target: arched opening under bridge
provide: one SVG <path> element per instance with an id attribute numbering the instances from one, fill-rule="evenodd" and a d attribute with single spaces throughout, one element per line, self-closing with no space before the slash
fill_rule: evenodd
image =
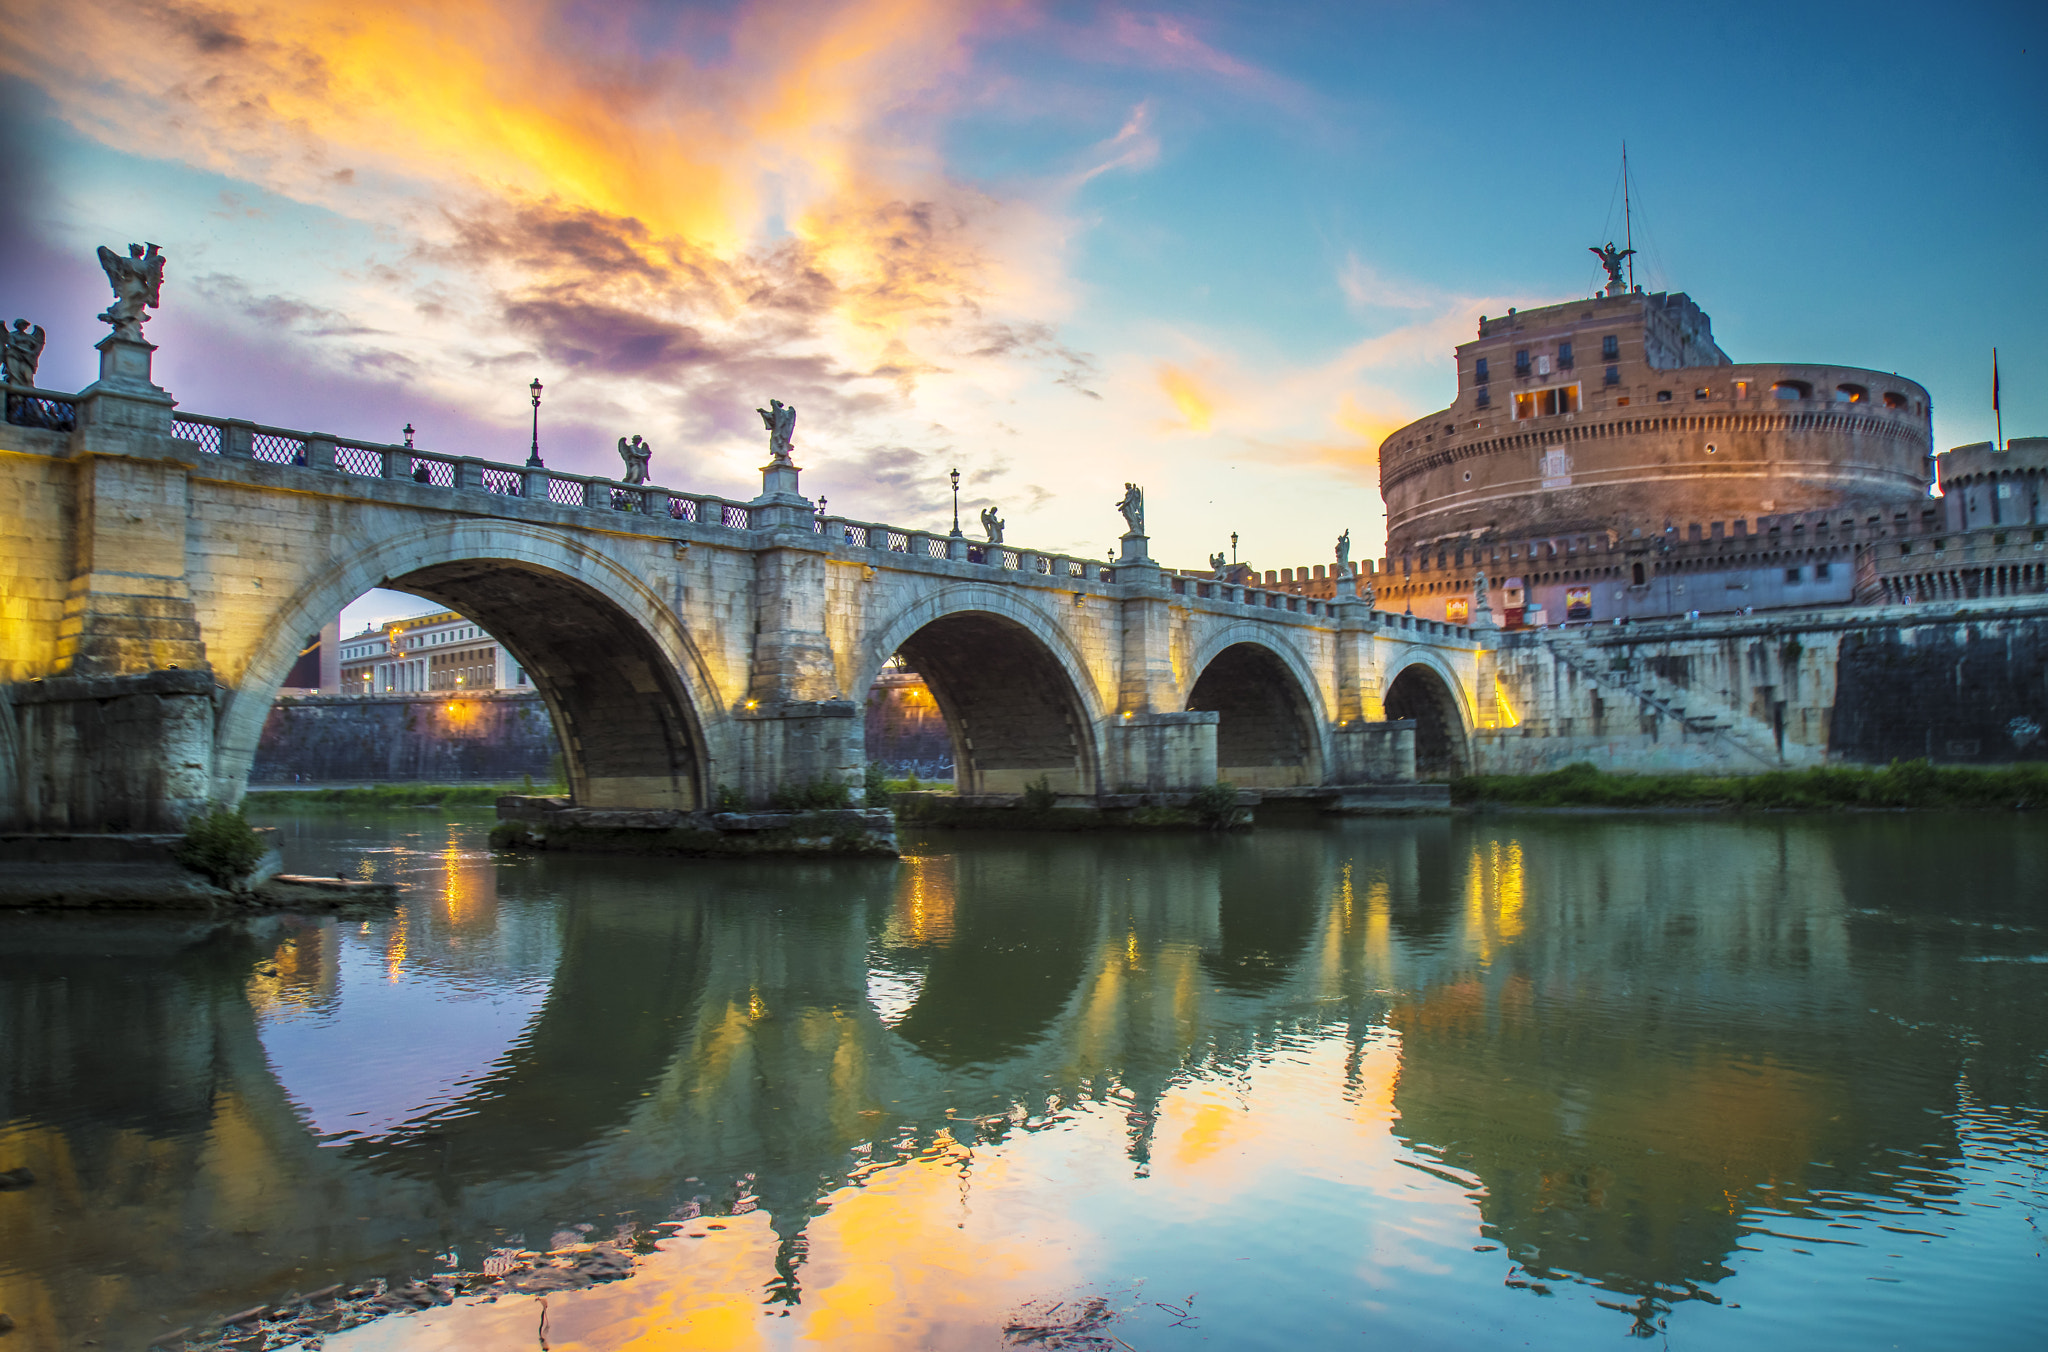
<path id="1" fill-rule="evenodd" d="M 1309 701 L 1292 672 L 1274 651 L 1255 643 L 1237 643 L 1224 649 L 1204 668 L 1191 690 L 1187 707 L 1192 711 L 1213 711 L 1219 715 L 1216 752 L 1219 778 L 1242 787 L 1284 787 L 1321 782 L 1317 745 L 1309 720 Z"/>
<path id="2" fill-rule="evenodd" d="M 562 746 L 571 798 L 578 806 L 693 809 L 702 802 L 701 761 L 686 694 L 668 658 L 642 626 L 608 598 L 562 574 L 507 560 L 475 559 L 436 564 L 390 580 L 389 586 L 434 600 L 474 620 L 514 655 L 547 705 Z"/>
<path id="3" fill-rule="evenodd" d="M 1087 714 L 1063 664 L 1038 637 L 1016 621 L 980 610 L 947 614 L 919 628 L 897 649 L 905 667 L 921 676 L 946 723 L 952 744 L 956 788 L 960 794 L 1013 794 L 1042 779 L 1057 793 L 1094 793 L 1096 770 Z"/>
<path id="4" fill-rule="evenodd" d="M 1426 664 L 1416 663 L 1402 670 L 1389 685 L 1383 703 L 1387 720 L 1413 719 L 1415 723 L 1416 770 L 1419 778 L 1441 780 L 1469 774 L 1471 763 L 1463 722 L 1454 694 L 1442 676 Z"/>

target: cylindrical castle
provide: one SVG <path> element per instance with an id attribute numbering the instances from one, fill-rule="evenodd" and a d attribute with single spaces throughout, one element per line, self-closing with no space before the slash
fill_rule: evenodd
<path id="1" fill-rule="evenodd" d="M 1380 446 L 1381 489 L 1388 511 L 1388 554 L 1397 555 L 1436 543 L 1608 531 L 1648 535 L 1678 523 L 1924 500 L 1932 477 L 1931 401 L 1922 386 L 1889 373 L 1805 364 L 1732 364 L 1714 341 L 1709 318 L 1685 294 L 1610 293 L 1596 298 L 1481 319 L 1477 340 L 1456 348 L 1459 388 L 1455 404 L 1398 430 Z"/>

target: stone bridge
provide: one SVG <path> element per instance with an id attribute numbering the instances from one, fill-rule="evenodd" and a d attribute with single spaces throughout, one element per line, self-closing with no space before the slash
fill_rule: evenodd
<path id="1" fill-rule="evenodd" d="M 1489 634 L 1374 610 L 1352 594 L 1325 601 L 1180 574 L 1156 564 L 1135 532 L 1110 563 L 823 515 L 799 490 L 795 465 L 771 461 L 759 496 L 748 502 L 185 413 L 149 379 L 149 345 L 111 336 L 101 343 L 102 379 L 77 395 L 10 387 L 0 447 L 8 573 L 0 581 L 0 824 L 19 831 L 173 829 L 208 802 L 239 802 L 266 714 L 305 638 L 369 588 L 401 588 L 458 610 L 498 637 L 529 672 L 562 734 L 572 795 L 579 806 L 696 809 L 728 790 L 758 804 L 783 784 L 858 780 L 865 760 L 859 710 L 881 667 L 898 652 L 927 679 L 952 731 L 962 793 L 1014 793 L 1042 778 L 1063 795 L 1195 790 L 1217 781 L 1297 795 L 1466 767 L 1470 736 L 1492 707 L 1475 696 Z"/>

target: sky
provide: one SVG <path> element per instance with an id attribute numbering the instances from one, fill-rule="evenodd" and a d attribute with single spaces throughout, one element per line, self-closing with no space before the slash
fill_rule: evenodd
<path id="1" fill-rule="evenodd" d="M 1998 348 L 2007 436 L 2047 435 L 2048 5 L 1422 3 L 1114 5 L 871 0 L 702 4 L 527 0 L 12 0 L 0 27 L 0 306 L 49 330 L 38 384 L 75 389 L 91 382 L 107 292 L 94 247 L 156 241 L 168 257 L 162 307 L 149 324 L 158 380 L 190 411 L 388 442 L 411 422 L 422 448 L 520 462 L 532 433 L 528 381 L 541 379 L 540 450 L 558 470 L 616 474 L 619 436 L 645 435 L 658 484 L 743 499 L 759 492 L 767 400 L 794 403 L 803 491 L 851 518 L 925 529 L 951 525 L 947 470 L 960 469 L 962 525 L 996 505 L 1013 544 L 1099 556 L 1115 544 L 1124 482 L 1143 485 L 1154 558 L 1189 567 L 1230 546 L 1260 569 L 1326 562 L 1340 530 L 1380 554 L 1379 439 L 1454 396 L 1453 351 L 1483 315 L 1591 295 L 1603 277 L 1587 246 L 1622 235 L 1619 156 L 1628 144 L 1639 282 L 1693 296 L 1734 361 L 1814 361 L 1898 371 L 1930 389 L 1937 448 L 1991 439 L 1990 354 Z"/>

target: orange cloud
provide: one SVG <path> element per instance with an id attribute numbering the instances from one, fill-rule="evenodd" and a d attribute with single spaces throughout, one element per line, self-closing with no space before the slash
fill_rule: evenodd
<path id="1" fill-rule="evenodd" d="M 676 242 L 729 259 L 787 229 L 861 308 L 860 323 L 894 324 L 974 292 L 975 251 L 960 238 L 974 213 L 943 202 L 952 189 L 917 142 L 884 135 L 878 125 L 961 70 L 970 25 L 984 9 L 947 0 L 855 0 L 835 6 L 749 5 L 732 21 L 729 61 L 711 65 L 675 53 L 599 54 L 580 35 L 591 20 L 540 0 L 451 0 L 424 4 L 350 0 L 224 0 L 207 8 L 84 2 L 38 4 L 8 27 L 0 69 L 42 87 L 73 126 L 121 148 L 195 164 L 348 213 L 378 217 L 388 208 L 373 185 L 388 178 L 430 187 L 429 197 L 549 204 L 633 225 L 632 247 L 657 266 L 672 263 Z M 148 49 L 149 60 L 106 62 L 104 52 Z M 660 17 L 640 12 L 633 21 L 659 31 Z"/>
<path id="2" fill-rule="evenodd" d="M 1211 430 L 1218 399 L 1204 379 L 1186 368 L 1169 363 L 1161 363 L 1157 370 L 1157 383 L 1179 413 L 1179 425 L 1193 431 L 1206 433 Z"/>

